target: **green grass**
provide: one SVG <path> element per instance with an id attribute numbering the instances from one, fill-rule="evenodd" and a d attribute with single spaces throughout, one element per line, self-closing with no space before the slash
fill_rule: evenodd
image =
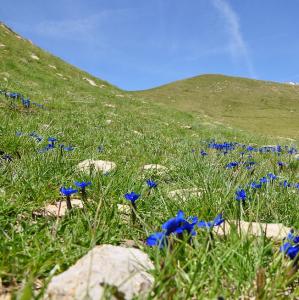
<path id="1" fill-rule="evenodd" d="M 145 252 L 149 254 L 155 265 L 154 275 L 155 282 L 150 299 L 213 299 L 221 295 L 229 299 L 257 295 L 255 279 L 260 270 L 265 269 L 266 285 L 262 288 L 265 300 L 283 298 L 282 293 L 289 288 L 293 298 L 299 295 L 298 284 L 298 271 L 292 281 L 286 276 L 288 260 L 278 253 L 279 244 L 263 237 L 240 236 L 235 232 L 224 238 L 216 236 L 211 246 L 208 234 L 201 231 L 194 237 L 192 245 L 178 240 L 171 251 L 146 247 L 142 243 L 151 232 L 159 231 L 162 223 L 182 209 L 188 215 L 196 215 L 201 219 L 209 220 L 222 210 L 226 219 L 235 219 L 238 206 L 234 198 L 236 188 L 271 172 L 277 173 L 276 163 L 279 159 L 291 165 L 280 174 L 281 180 L 298 181 L 298 164 L 293 157 L 284 153 L 280 158 L 275 154 L 255 154 L 253 159 L 257 162 L 256 171 L 252 177 L 244 167 L 237 174 L 223 168 L 227 163 L 240 158 L 239 150 L 225 156 L 210 150 L 208 156 L 203 158 L 197 153 L 201 149 L 206 149 L 206 141 L 214 138 L 218 141 L 236 141 L 246 144 L 268 145 L 281 140 L 248 133 L 216 124 L 208 124 L 204 116 L 180 111 L 166 105 L 144 100 L 137 94 L 126 93 L 69 65 L 32 45 L 28 41 L 18 39 L 14 33 L 0 26 L 0 42 L 6 45 L 0 52 L 0 68 L 1 87 L 11 91 L 18 91 L 45 105 L 45 109 L 34 108 L 29 110 L 13 105 L 0 94 L 0 149 L 13 156 L 13 163 L 0 162 L 0 274 L 2 286 L 17 293 L 24 289 L 29 296 L 38 279 L 45 288 L 52 274 L 64 271 L 95 245 L 107 243 L 118 245 L 125 239 L 135 240 Z M 276 183 L 253 195 L 244 212 L 243 218 L 248 221 L 277 222 L 299 229 L 298 192 L 291 188 L 286 189 Z M 89 203 L 81 210 L 74 210 L 57 223 L 56 219 L 32 217 L 32 212 L 60 199 L 59 188 L 63 185 L 73 185 L 74 180 L 92 180 L 92 186 L 88 188 Z M 114 161 L 117 165 L 116 171 L 106 176 L 99 174 L 84 175 L 75 170 L 80 161 L 90 158 Z M 116 204 L 126 204 L 123 194 L 133 191 L 143 194 L 137 203 L 139 220 L 136 225 L 124 223 Z M 192 198 L 185 202 L 168 197 L 168 192 L 175 189 L 193 187 L 202 188 L 204 192 L 201 198 Z M 61 155 L 58 149 L 41 154 L 36 151 L 47 144 L 46 138 L 52 136 L 58 138 L 60 143 L 74 146 L 75 150 Z M 146 163 L 160 163 L 170 170 L 163 175 L 154 174 L 147 175 L 140 170 Z M 27 135 L 16 137 L 16 130 L 27 134 L 35 131 L 46 139 L 40 144 Z M 158 188 L 148 195 L 145 180 L 150 177 L 158 181 Z M 93 79 L 98 85 L 104 84 L 105 88 L 93 87 L 81 77 Z M 30 59 L 31 52 L 40 57 L 39 61 Z M 100 153 L 96 150 L 99 145 L 104 145 L 104 151 Z M 181 128 L 182 125 L 193 125 L 191 130 Z M 61 79 L 55 72 L 63 74 L 68 80 Z M 49 64 L 57 66 L 57 70 L 50 69 Z M 115 108 L 106 107 L 106 103 L 115 105 Z M 35 298 L 42 298 L 42 289 Z M 113 121 L 109 126 L 105 121 L 109 119 Z"/>
<path id="2" fill-rule="evenodd" d="M 299 135 L 298 131 L 299 109 L 299 87 L 290 85 L 264 81 L 218 75 L 203 75 L 200 76 L 178 81 L 159 87 L 152 89 L 133 93 L 153 101 L 160 102 L 170 107 L 173 107 L 185 112 L 191 112 L 195 115 L 199 114 L 204 115 L 210 120 L 223 123 L 223 124 L 255 133 L 276 137 L 298 139 Z"/>

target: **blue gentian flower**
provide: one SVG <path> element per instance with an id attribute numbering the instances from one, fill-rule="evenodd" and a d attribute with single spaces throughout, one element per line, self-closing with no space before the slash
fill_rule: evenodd
<path id="1" fill-rule="evenodd" d="M 73 194 L 78 192 L 78 190 L 74 189 L 70 187 L 70 188 L 61 187 L 60 190 L 60 192 L 64 195 L 68 197 L 72 195 Z"/>
<path id="2" fill-rule="evenodd" d="M 262 183 L 258 184 L 256 182 L 252 182 L 250 185 L 251 188 L 256 189 L 260 189 L 262 187 Z"/>
<path id="3" fill-rule="evenodd" d="M 285 238 L 286 242 L 280 247 L 280 251 L 284 253 L 291 259 L 293 259 L 298 255 L 299 251 L 299 236 L 295 236 L 293 233 L 293 231 L 291 231 L 288 235 L 286 239 Z"/>
<path id="4" fill-rule="evenodd" d="M 154 181 L 149 179 L 147 180 L 146 181 L 146 182 L 150 189 L 151 188 L 156 188 L 157 187 L 157 183 Z"/>
<path id="5" fill-rule="evenodd" d="M 231 169 L 237 167 L 238 166 L 238 162 L 231 162 L 227 164 L 226 167 L 227 169 Z"/>
<path id="6" fill-rule="evenodd" d="M 197 217 L 193 217 L 190 219 L 191 223 L 190 223 L 184 218 L 184 214 L 183 211 L 179 210 L 176 217 L 170 219 L 163 224 L 162 223 L 162 228 L 165 233 L 168 237 L 171 233 L 177 233 L 179 234 L 183 232 L 183 231 L 187 231 L 189 234 L 194 235 L 196 234 L 194 228 L 198 220 Z"/>
<path id="7" fill-rule="evenodd" d="M 218 226 L 222 224 L 225 221 L 223 217 L 222 218 L 222 214 L 218 214 L 215 218 L 214 220 L 207 222 L 203 221 L 199 221 L 197 224 L 199 228 L 206 228 L 210 229 L 214 227 L 214 226 Z"/>
<path id="8" fill-rule="evenodd" d="M 274 180 L 278 177 L 276 175 L 272 173 L 268 173 L 267 176 L 270 180 Z"/>
<path id="9" fill-rule="evenodd" d="M 261 179 L 260 177 L 260 182 L 261 184 L 265 184 L 268 183 L 268 179 L 266 177 L 262 177 Z"/>
<path id="10" fill-rule="evenodd" d="M 16 134 L 16 136 L 20 137 L 21 135 L 22 137 L 23 133 L 19 131 L 17 131 Z"/>
<path id="11" fill-rule="evenodd" d="M 85 189 L 86 187 L 91 185 L 91 184 L 90 180 L 89 182 L 86 182 L 82 181 L 84 182 L 79 182 L 75 181 L 74 183 L 78 188 Z"/>
<path id="12" fill-rule="evenodd" d="M 207 156 L 208 155 L 207 152 L 206 152 L 203 150 L 200 151 L 201 156 Z"/>
<path id="13" fill-rule="evenodd" d="M 53 148 L 55 144 L 55 143 L 57 140 L 57 139 L 53 137 L 49 137 L 48 140 L 49 143 L 50 141 L 50 144 Z"/>
<path id="14" fill-rule="evenodd" d="M 103 152 L 104 150 L 104 146 L 103 145 L 99 145 L 97 148 L 98 152 Z"/>
<path id="15" fill-rule="evenodd" d="M 244 201 L 246 198 L 247 197 L 246 192 L 244 189 L 238 189 L 236 192 L 236 200 L 240 201 L 240 200 Z"/>
<path id="16" fill-rule="evenodd" d="M 282 185 L 286 188 L 291 187 L 291 182 L 290 184 L 287 180 L 283 180 L 285 181 L 281 182 L 281 186 Z"/>
<path id="17" fill-rule="evenodd" d="M 134 192 L 130 192 L 132 193 L 127 193 L 124 195 L 125 199 L 129 200 L 129 202 L 130 200 L 132 204 L 134 204 L 136 200 L 140 197 L 140 196 L 141 195 Z"/>
<path id="18" fill-rule="evenodd" d="M 281 168 L 286 165 L 284 162 L 279 161 L 278 163 L 277 161 L 278 166 Z"/>
<path id="19" fill-rule="evenodd" d="M 159 248 L 163 248 L 167 242 L 165 232 L 157 232 L 153 234 L 152 234 L 146 239 L 146 243 L 147 245 L 152 247 L 153 246 L 159 246 Z"/>

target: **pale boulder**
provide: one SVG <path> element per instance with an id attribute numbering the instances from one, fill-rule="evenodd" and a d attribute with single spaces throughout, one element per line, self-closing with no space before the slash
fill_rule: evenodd
<path id="1" fill-rule="evenodd" d="M 94 300 L 102 299 L 106 288 L 114 288 L 115 292 L 111 295 L 104 294 L 111 299 L 131 299 L 136 296 L 142 297 L 146 298 L 146 294 L 153 285 L 154 279 L 147 271 L 153 269 L 154 267 L 147 254 L 138 249 L 109 245 L 103 245 L 95 247 L 91 250 L 66 271 L 58 275 L 53 277 L 46 291 L 45 299 L 51 300 L 64 300 L 68 299 L 79 300 L 87 299 Z"/>
<path id="2" fill-rule="evenodd" d="M 106 173 L 112 171 L 116 168 L 116 164 L 115 163 L 110 161 L 96 160 L 95 160 L 88 159 L 83 161 L 78 164 L 78 169 L 81 171 L 88 172 L 91 170 L 98 172 Z"/>

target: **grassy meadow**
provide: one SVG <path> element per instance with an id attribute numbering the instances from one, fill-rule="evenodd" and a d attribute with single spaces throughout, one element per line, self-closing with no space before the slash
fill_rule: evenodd
<path id="1" fill-rule="evenodd" d="M 105 244 L 119 245 L 128 240 L 133 240 L 141 250 L 149 254 L 155 266 L 152 272 L 156 280 L 148 299 L 216 299 L 220 297 L 227 299 L 299 299 L 299 271 L 290 277 L 291 260 L 278 251 L 282 243 L 262 236 L 239 235 L 236 229 L 224 237 L 214 235 L 212 241 L 209 232 L 198 228 L 190 244 L 187 238 L 179 239 L 174 237 L 170 248 L 148 247 L 144 242 L 149 235 L 160 230 L 162 224 L 182 209 L 187 216 L 196 216 L 201 220 L 211 220 L 221 212 L 226 220 L 242 219 L 248 221 L 281 224 L 299 230 L 298 189 L 294 186 L 298 182 L 299 160 L 295 158 L 295 151 L 288 153 L 289 148 L 298 146 L 297 142 L 279 138 L 277 136 L 296 138 L 298 133 L 293 123 L 298 114 L 297 88 L 282 87 L 282 101 L 289 101 L 286 107 L 276 104 L 269 111 L 273 131 L 267 136 L 267 122 L 258 130 L 265 117 L 252 115 L 247 127 L 242 125 L 248 93 L 240 88 L 237 95 L 244 95 L 243 104 L 233 106 L 231 114 L 237 109 L 239 116 L 230 118 L 231 125 L 248 131 L 239 130 L 217 123 L 218 111 L 211 115 L 214 119 L 208 122 L 204 114 L 194 113 L 199 103 L 183 108 L 165 104 L 161 94 L 147 94 L 126 92 L 75 68 L 38 48 L 1 25 L 0 32 L 0 75 L 0 90 L 20 93 L 43 106 L 26 108 L 17 100 L 8 99 L 0 94 L 0 150 L 4 152 L 0 164 L 0 291 L 12 293 L 15 299 L 41 299 L 51 277 L 65 270 L 96 245 Z M 61 186 L 74 186 L 74 181 L 92 181 L 87 190 L 88 200 L 82 209 L 74 209 L 61 219 L 34 216 L 34 212 L 62 198 L 59 190 Z M 76 166 L 85 159 L 98 159 L 116 162 L 116 170 L 107 174 L 79 172 Z M 132 191 L 141 194 L 137 202 L 137 221 L 126 220 L 118 209 L 118 204 L 130 204 L 123 195 Z M 183 200 L 168 195 L 170 191 L 187 188 L 200 188 L 203 194 Z M 279 177 L 255 191 L 247 185 L 269 174 L 273 173 Z M 212 140 L 221 143 L 228 142 L 237 143 L 235 149 L 225 153 L 208 147 Z M 282 144 L 282 152 L 263 152 L 248 150 L 247 146 L 259 147 Z M 142 167 L 146 164 L 159 164 L 168 168 L 163 172 L 143 172 Z M 247 198 L 240 214 L 240 202 L 235 200 L 237 188 L 245 188 Z M 43 153 L 39 151 L 48 144 L 48 137 L 55 137 L 58 141 L 56 147 Z M 158 185 L 150 191 L 146 179 L 153 179 Z M 235 161 L 239 163 L 238 168 L 228 169 L 227 164 Z M 71 151 L 61 150 L 58 144 L 74 147 Z M 224 104 L 228 95 L 219 93 L 219 98 Z M 256 81 L 247 85 L 254 94 Z M 244 163 L 254 161 L 254 166 L 248 170 Z M 176 104 L 180 101 L 181 94 L 175 90 Z M 290 117 L 287 111 L 294 107 L 294 112 Z M 96 87 L 83 78 L 94 80 Z M 40 137 L 41 141 L 32 135 L 33 131 Z M 283 162 L 284 166 L 280 169 L 277 162 Z M 161 97 L 161 102 L 153 100 L 157 96 Z M 208 153 L 203 157 L 201 149 Z M 286 179 L 290 187 L 283 185 Z M 205 101 L 204 108 L 210 109 Z M 279 121 L 284 118 L 285 126 Z"/>

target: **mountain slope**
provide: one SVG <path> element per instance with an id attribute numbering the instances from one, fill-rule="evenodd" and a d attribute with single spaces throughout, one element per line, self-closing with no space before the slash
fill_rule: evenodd
<path id="1" fill-rule="evenodd" d="M 280 84 L 272 82 L 262 81 L 219 75 L 203 75 L 200 76 L 178 81 L 159 87 L 144 91 L 136 92 L 136 94 L 156 102 L 160 102 L 165 104 L 170 107 L 175 107 L 182 111 L 203 114 L 208 116 L 214 120 L 238 128 L 248 130 L 254 133 L 258 133 L 268 135 L 295 138 L 299 138 L 299 86 L 293 86 L 285 84 Z"/>

